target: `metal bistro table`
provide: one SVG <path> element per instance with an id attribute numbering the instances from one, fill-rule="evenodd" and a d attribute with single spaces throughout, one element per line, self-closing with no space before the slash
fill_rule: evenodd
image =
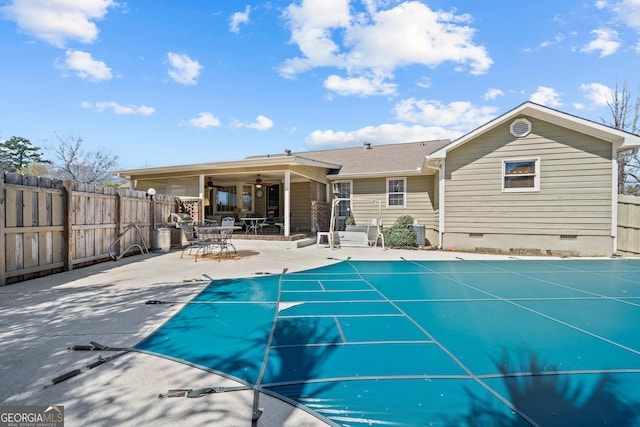
<path id="1" fill-rule="evenodd" d="M 253 234 L 257 234 L 259 227 L 260 229 L 260 224 L 266 222 L 268 218 L 264 217 L 244 217 L 240 219 L 245 223 L 246 227 L 246 229 L 245 234 L 251 232 L 253 232 Z"/>
<path id="2" fill-rule="evenodd" d="M 238 253 L 231 240 L 232 235 L 234 230 L 239 230 L 243 227 L 234 225 L 233 226 L 211 225 L 205 225 L 203 226 L 195 226 L 199 237 L 200 237 L 204 240 L 204 244 L 211 250 L 216 247 L 218 247 L 220 251 L 220 258 L 222 255 L 222 251 L 225 250 L 229 256 L 229 247 L 233 247 L 234 253 Z"/>

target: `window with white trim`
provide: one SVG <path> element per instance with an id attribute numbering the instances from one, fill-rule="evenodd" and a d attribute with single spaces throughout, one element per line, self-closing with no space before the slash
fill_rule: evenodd
<path id="1" fill-rule="evenodd" d="M 337 197 L 345 199 L 350 199 L 352 194 L 352 181 L 336 181 L 334 184 L 334 190 L 337 190 Z M 344 200 L 338 203 L 338 210 L 337 214 L 339 219 L 343 220 L 352 215 L 350 209 L 351 205 L 349 201 Z"/>
<path id="2" fill-rule="evenodd" d="M 216 212 L 233 212 L 237 207 L 237 186 L 225 186 L 223 187 L 219 187 L 216 193 Z"/>
<path id="3" fill-rule="evenodd" d="M 540 187 L 540 159 L 513 159 L 511 160 L 503 160 L 502 177 L 502 192 L 522 192 L 539 191 Z"/>
<path id="4" fill-rule="evenodd" d="M 406 207 L 406 178 L 387 178 L 387 207 Z"/>

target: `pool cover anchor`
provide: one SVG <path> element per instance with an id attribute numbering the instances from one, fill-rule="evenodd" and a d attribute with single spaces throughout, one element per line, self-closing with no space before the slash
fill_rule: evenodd
<path id="1" fill-rule="evenodd" d="M 259 419 L 263 412 L 263 410 L 259 408 L 259 400 L 260 392 L 256 389 L 254 388 L 253 406 L 252 409 L 252 424 L 253 426 L 258 419 Z"/>
<path id="2" fill-rule="evenodd" d="M 90 341 L 90 345 L 75 345 L 69 348 L 70 350 L 79 351 L 133 351 L 133 349 L 128 347 L 111 347 L 100 344 L 94 341 Z"/>
<path id="3" fill-rule="evenodd" d="M 217 394 L 227 392 L 242 391 L 251 390 L 251 387 L 243 386 L 236 386 L 232 387 L 209 387 L 198 389 L 171 389 L 165 394 L 159 394 L 157 399 L 170 398 L 182 397 L 189 398 L 200 398 L 212 394 Z"/>
<path id="4" fill-rule="evenodd" d="M 54 378 L 51 380 L 51 384 L 46 385 L 42 388 L 48 388 L 52 386 L 67 380 L 78 375 L 82 373 L 93 369 L 103 364 L 113 360 L 122 356 L 133 350 L 128 349 L 107 357 L 104 357 L 100 354 L 97 361 L 89 364 L 82 368 L 76 369 Z"/>

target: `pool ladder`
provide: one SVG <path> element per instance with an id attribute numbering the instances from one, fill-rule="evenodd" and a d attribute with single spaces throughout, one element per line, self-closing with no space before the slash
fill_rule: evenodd
<path id="1" fill-rule="evenodd" d="M 137 224 L 133 223 L 130 223 L 108 248 L 108 254 L 112 260 L 120 260 L 127 252 L 133 248 L 137 248 L 143 253 L 149 253 L 149 250 L 141 231 Z M 142 246 L 136 243 L 133 244 L 128 247 L 119 255 L 113 255 L 113 248 L 120 240 L 131 228 L 135 228 L 140 239 L 142 243 Z"/>

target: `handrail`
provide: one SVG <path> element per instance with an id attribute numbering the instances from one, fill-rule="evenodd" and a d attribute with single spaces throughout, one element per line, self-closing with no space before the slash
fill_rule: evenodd
<path id="1" fill-rule="evenodd" d="M 146 243 L 141 231 L 137 224 L 133 223 L 130 223 L 108 248 L 108 253 L 111 259 L 115 261 L 120 259 L 131 249 L 135 247 L 139 248 L 142 253 L 150 253 Z M 138 244 L 133 244 L 126 248 L 121 254 L 117 256 L 112 253 L 113 248 L 120 240 L 131 228 L 135 228 L 141 241 L 143 246 L 141 246 Z"/>

